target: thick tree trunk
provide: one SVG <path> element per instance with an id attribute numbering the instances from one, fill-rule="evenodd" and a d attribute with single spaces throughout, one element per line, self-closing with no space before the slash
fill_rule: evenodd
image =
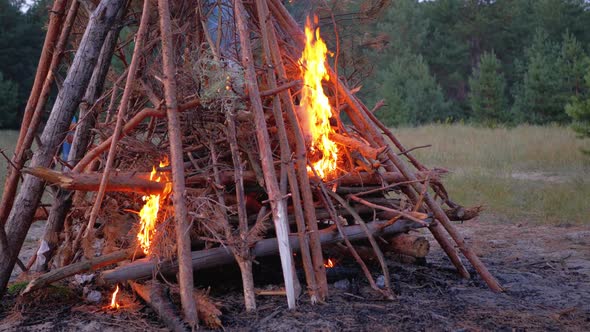
<path id="1" fill-rule="evenodd" d="M 124 1 L 120 0 L 102 0 L 90 19 L 76 55 L 54 105 L 41 137 L 41 146 L 35 153 L 31 162 L 32 167 L 42 166 L 50 167 L 54 156 L 67 133 L 73 115 L 86 89 L 107 33 Z M 42 180 L 30 175 L 26 175 L 7 222 L 6 227 L 9 248 L 13 255 L 4 251 L 0 257 L 0 296 L 3 295 L 22 244 L 25 238 L 42 195 L 44 184 Z"/>
<path id="2" fill-rule="evenodd" d="M 71 165 L 75 165 L 78 160 L 80 160 L 88 147 L 91 135 L 91 129 L 95 126 L 97 109 L 95 104 L 102 92 L 104 84 L 122 25 L 115 24 L 117 28 L 110 31 L 106 38 L 98 60 L 82 102 L 80 106 L 80 113 L 67 162 Z M 59 189 L 51 208 L 43 236 L 40 242 L 39 248 L 33 269 L 34 271 L 43 272 L 48 269 L 48 265 L 54 254 L 59 244 L 59 234 L 63 229 L 66 216 L 70 210 L 72 203 L 72 198 L 73 192 L 67 190 Z M 125 11 L 121 9 L 116 20 L 118 23 Z"/>

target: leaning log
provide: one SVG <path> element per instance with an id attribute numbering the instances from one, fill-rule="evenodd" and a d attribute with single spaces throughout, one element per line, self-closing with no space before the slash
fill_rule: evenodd
<path id="1" fill-rule="evenodd" d="M 35 290 L 40 289 L 54 282 L 64 279 L 73 275 L 95 270 L 133 257 L 135 250 L 133 249 L 127 249 L 114 252 L 87 261 L 83 261 L 60 268 L 55 269 L 36 278 L 29 282 L 22 294 L 26 294 Z"/>
<path id="2" fill-rule="evenodd" d="M 99 54 L 106 36 L 114 22 L 117 13 L 125 2 L 121 0 L 102 0 L 90 17 L 88 24 L 67 75 L 58 94 L 42 134 L 40 147 L 34 154 L 30 164 L 34 166 L 50 167 L 59 146 L 64 140 L 75 111 L 86 89 Z M 26 175 L 24 179 L 9 216 L 6 225 L 6 233 L 8 241 L 8 252 L 0 252 L 0 299 L 4 293 L 11 273 L 17 259 L 17 254 L 21 248 L 41 198 L 44 187 L 44 183 L 34 176 Z"/>
<path id="3" fill-rule="evenodd" d="M 145 259 L 141 259 L 131 263 L 112 270 L 102 272 L 99 277 L 99 283 L 113 283 L 126 280 L 130 280 L 150 277 L 155 273 L 172 274 L 178 271 L 177 263 L 173 261 L 164 262 L 160 266 L 153 260 Z M 230 250 L 222 247 L 192 252 L 192 262 L 194 271 L 234 263 L 235 259 Z M 366 224 L 370 232 L 374 235 L 380 235 L 385 236 L 409 231 L 409 230 L 423 227 L 423 225 L 405 219 L 401 219 L 390 225 L 384 221 L 376 221 Z M 278 253 L 278 246 L 276 238 L 260 240 L 252 249 L 252 255 L 260 257 L 273 255 Z M 323 245 L 343 241 L 342 237 L 335 227 L 331 227 L 320 231 L 320 240 Z M 344 227 L 345 234 L 350 241 L 354 241 L 366 239 L 366 234 L 359 225 Z M 293 250 L 299 250 L 299 241 L 297 235 L 290 235 L 289 238 L 290 245 Z"/>

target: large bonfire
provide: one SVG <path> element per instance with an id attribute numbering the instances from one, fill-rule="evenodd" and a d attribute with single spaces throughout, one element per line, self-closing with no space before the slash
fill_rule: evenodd
<path id="1" fill-rule="evenodd" d="M 299 283 L 294 268 L 303 270 L 306 292 L 313 303 L 324 302 L 328 295 L 326 271 L 345 258 L 356 262 L 377 294 L 391 300 L 394 296 L 383 249 L 424 257 L 427 240 L 406 233 L 419 228 L 430 230 L 462 277 L 471 277 L 454 247 L 458 248 L 493 291 L 502 288 L 466 243 L 450 220 L 467 220 L 477 215 L 478 209 L 465 209 L 451 200 L 441 181 L 441 171 L 423 166 L 351 91 L 329 67 L 328 50 L 315 20 L 308 19 L 303 31 L 279 0 L 231 1 L 173 1 L 143 2 L 143 6 L 121 0 L 101 0 L 89 17 L 76 1 L 55 0 L 39 69 L 27 108 L 13 163 L 17 170 L 8 176 L 0 210 L 0 290 L 4 290 L 29 227 L 34 218 L 46 183 L 60 187 L 49 210 L 47 228 L 35 256 L 28 265 L 42 274 L 29 283 L 24 295 L 80 272 L 95 269 L 97 290 L 126 283 L 150 304 L 159 300 L 162 276 L 176 275 L 185 319 L 192 325 L 197 323 L 197 311 L 210 319 L 220 312 L 192 288 L 202 269 L 236 262 L 240 267 L 246 310 L 256 309 L 252 264 L 256 256 L 279 255 L 288 307 L 295 308 Z M 38 128 L 47 96 L 60 64 L 69 68 L 31 162 L 25 168 L 26 156 Z M 76 111 L 79 117 L 67 161 L 55 157 Z M 375 283 L 362 249 L 371 253 L 385 278 L 383 288 Z M 337 243 L 342 243 L 340 257 L 323 257 Z M 74 59 L 61 58 L 68 44 L 76 48 Z M 112 297 L 112 308 L 119 308 L 116 299 L 126 290 L 117 288 Z M 346 112 L 350 123 L 341 122 L 340 111 Z M 170 160 L 153 168 L 164 155 Z M 152 283 L 135 282 L 152 277 Z M 20 171 L 26 174 L 19 187 Z M 124 24 L 127 32 L 118 37 Z M 58 160 L 64 170 L 54 166 Z"/>

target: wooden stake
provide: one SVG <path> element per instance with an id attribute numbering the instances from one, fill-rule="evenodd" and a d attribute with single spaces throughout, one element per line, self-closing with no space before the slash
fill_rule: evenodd
<path id="1" fill-rule="evenodd" d="M 288 89 L 279 94 L 295 138 L 295 157 L 296 169 L 306 222 L 310 245 L 312 262 L 316 280 L 318 287 L 318 295 L 319 301 L 323 301 L 327 298 L 328 292 L 328 286 L 321 244 L 319 239 L 317 221 L 310 181 L 307 172 L 307 150 L 301 129 L 296 115 L 292 97 Z M 276 25 L 269 32 L 269 40 L 271 48 L 273 64 L 276 69 L 279 79 L 283 81 L 287 81 L 287 76 L 276 34 Z M 276 13 L 273 17 L 277 18 Z"/>
<path id="2" fill-rule="evenodd" d="M 312 261 L 307 230 L 305 224 L 305 218 L 303 212 L 299 186 L 296 173 L 291 159 L 292 157 L 285 125 L 281 103 L 279 98 L 273 98 L 273 110 L 276 125 L 278 129 L 282 166 L 286 168 L 289 185 L 291 189 L 292 201 L 300 242 L 302 260 L 312 304 L 317 302 L 321 299 L 318 295 L 318 287 Z M 270 41 L 271 37 L 270 35 L 274 29 L 274 24 L 269 15 L 267 4 L 265 0 L 257 0 L 256 4 L 262 37 L 265 56 L 265 61 L 268 69 L 267 80 L 270 86 L 271 90 L 277 90 L 277 83 L 275 70 L 273 68 L 272 47 Z M 285 195 L 286 191 L 281 194 Z"/>
<path id="3" fill-rule="evenodd" d="M 191 251 L 190 244 L 190 225 L 188 221 L 185 192 L 185 179 L 182 144 L 181 124 L 179 118 L 177 101 L 176 80 L 175 75 L 176 71 L 174 51 L 172 42 L 171 19 L 169 7 L 170 3 L 166 0 L 158 0 L 158 9 L 160 21 L 164 78 L 163 79 L 168 121 L 168 130 L 170 145 L 170 154 L 173 183 L 172 196 L 174 211 L 179 267 L 179 281 L 182 306 L 186 321 L 195 329 L 198 325 L 198 320 L 196 304 L 193 295 L 193 272 L 190 255 Z"/>
<path id="4" fill-rule="evenodd" d="M 135 42 L 133 56 L 129 68 L 124 91 L 117 116 L 117 120 L 105 167 L 104 168 L 100 186 L 96 196 L 95 202 L 92 208 L 84 236 L 87 238 L 94 233 L 94 225 L 98 216 L 106 190 L 107 183 L 109 178 L 109 174 L 113 165 L 116 153 L 118 141 L 122 133 L 123 123 L 135 82 L 136 73 L 139 63 L 144 42 L 146 38 L 149 26 L 150 4 L 150 0 L 144 0 L 142 15 Z"/>
<path id="5" fill-rule="evenodd" d="M 122 25 L 116 23 L 117 28 L 110 31 L 106 38 L 97 63 L 85 94 L 83 98 L 84 102 L 80 106 L 80 114 L 67 162 L 71 165 L 75 165 L 85 152 L 89 143 L 95 122 L 95 103 L 99 97 L 103 89 L 105 80 L 111 63 L 112 57 Z M 51 207 L 42 239 L 40 239 L 39 249 L 36 253 L 34 270 L 38 272 L 43 272 L 47 270 L 49 263 L 53 256 L 59 244 L 59 233 L 63 230 L 64 222 L 72 204 L 72 192 L 65 190 L 58 190 L 56 197 Z M 117 19 L 118 23 L 124 15 L 125 9 L 120 10 Z M 69 26 L 70 13 L 68 13 L 65 26 Z M 80 4 L 77 1 L 73 3 Z"/>
<path id="6" fill-rule="evenodd" d="M 287 296 L 288 307 L 293 310 L 296 305 L 295 300 L 294 277 L 292 259 L 292 254 L 288 240 L 288 229 L 287 212 L 285 199 L 281 196 L 279 187 L 277 182 L 272 153 L 269 143 L 270 141 L 257 81 L 257 76 L 254 67 L 254 60 L 251 48 L 249 30 L 246 21 L 247 14 L 244 8 L 242 0 L 234 0 L 234 16 L 236 20 L 237 30 L 239 34 L 242 63 L 245 70 L 245 82 L 255 119 L 257 139 L 262 165 L 266 188 L 268 192 L 270 202 L 278 240 L 283 274 Z"/>
<path id="7" fill-rule="evenodd" d="M 78 50 L 62 87 L 58 94 L 51 113 L 41 136 L 41 146 L 35 153 L 31 162 L 32 167 L 40 166 L 49 167 L 58 148 L 67 133 L 73 115 L 87 87 L 105 38 L 114 21 L 119 10 L 123 4 L 124 0 L 102 0 L 91 16 Z M 6 225 L 10 252 L 18 253 L 26 236 L 35 212 L 41 198 L 44 185 L 43 181 L 30 175 L 25 177 Z M 16 260 L 17 254 L 10 255 L 3 251 L 0 255 L 0 295 L 3 294 Z"/>
<path id="8" fill-rule="evenodd" d="M 247 237 L 248 235 L 248 217 L 246 209 L 246 203 L 243 176 L 242 175 L 242 165 L 237 140 L 235 117 L 231 110 L 226 109 L 227 131 L 230 148 L 232 156 L 232 160 L 235 172 L 235 186 L 238 212 L 239 226 L 239 242 L 236 254 L 236 260 L 238 263 L 241 271 L 245 303 L 246 311 L 252 311 L 256 310 L 256 304 L 254 286 L 254 282 L 252 270 L 252 258 Z M 228 228 L 230 226 L 228 220 Z"/>

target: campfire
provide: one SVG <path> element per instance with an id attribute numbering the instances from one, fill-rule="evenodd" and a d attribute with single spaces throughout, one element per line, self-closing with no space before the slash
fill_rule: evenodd
<path id="1" fill-rule="evenodd" d="M 26 294 L 73 275 L 94 271 L 93 287 L 103 290 L 117 284 L 110 303 L 116 309 L 119 284 L 137 293 L 163 317 L 174 316 L 174 305 L 164 295 L 168 287 L 179 296 L 185 320 L 192 324 L 221 314 L 206 296 L 193 288 L 202 270 L 236 263 L 240 270 L 246 311 L 257 309 L 252 265 L 257 257 L 280 256 L 284 293 L 289 308 L 296 309 L 297 289 L 303 289 L 313 304 L 326 302 L 330 290 L 326 274 L 343 257 L 356 263 L 377 295 L 388 300 L 395 297 L 384 252 L 423 258 L 428 252 L 428 240 L 410 230 L 430 231 L 463 278 L 471 277 L 458 254 L 457 247 L 492 290 L 501 291 L 500 285 L 470 248 L 451 220 L 467 220 L 478 215 L 479 208 L 465 208 L 452 200 L 441 181 L 446 170 L 424 166 L 364 104 L 334 71 L 328 46 L 322 38 L 317 17 L 307 19 L 303 30 L 278 0 L 219 2 L 158 1 L 157 10 L 152 2 L 132 3 L 126 12 L 122 0 L 101 0 L 91 17 L 76 14 L 75 0 L 65 21 L 50 20 L 47 38 L 61 38 L 65 43 L 49 42 L 47 47 L 63 47 L 69 43 L 77 50 L 69 70 L 41 137 L 42 143 L 27 169 L 17 197 L 18 173 L 9 177 L 2 205 L 14 212 L 1 211 L 11 239 L 24 239 L 45 185 L 62 188 L 54 197 L 42 243 L 30 266 L 42 274 L 27 285 Z M 80 112 L 69 158 L 54 168 L 54 156 L 78 107 Z M 132 39 L 117 39 L 121 21 L 131 25 L 128 31 L 137 31 Z M 83 38 L 69 34 L 74 22 L 86 28 Z M 123 59 L 126 69 L 111 67 L 113 55 Z M 9 269 L 0 270 L 0 281 L 5 285 L 15 260 Z M 371 270 L 378 269 L 384 285 L 377 285 Z M 50 49 L 45 56 L 59 56 L 64 49 Z M 26 114 L 23 129 L 37 115 Z M 295 277 L 294 266 L 303 271 L 301 280 Z M 16 151 L 28 149 L 26 137 Z M 174 329 L 179 320 L 164 320 Z M 345 112 L 350 123 L 341 120 L 340 113 Z M 220 22 L 216 29 L 209 22 Z"/>

